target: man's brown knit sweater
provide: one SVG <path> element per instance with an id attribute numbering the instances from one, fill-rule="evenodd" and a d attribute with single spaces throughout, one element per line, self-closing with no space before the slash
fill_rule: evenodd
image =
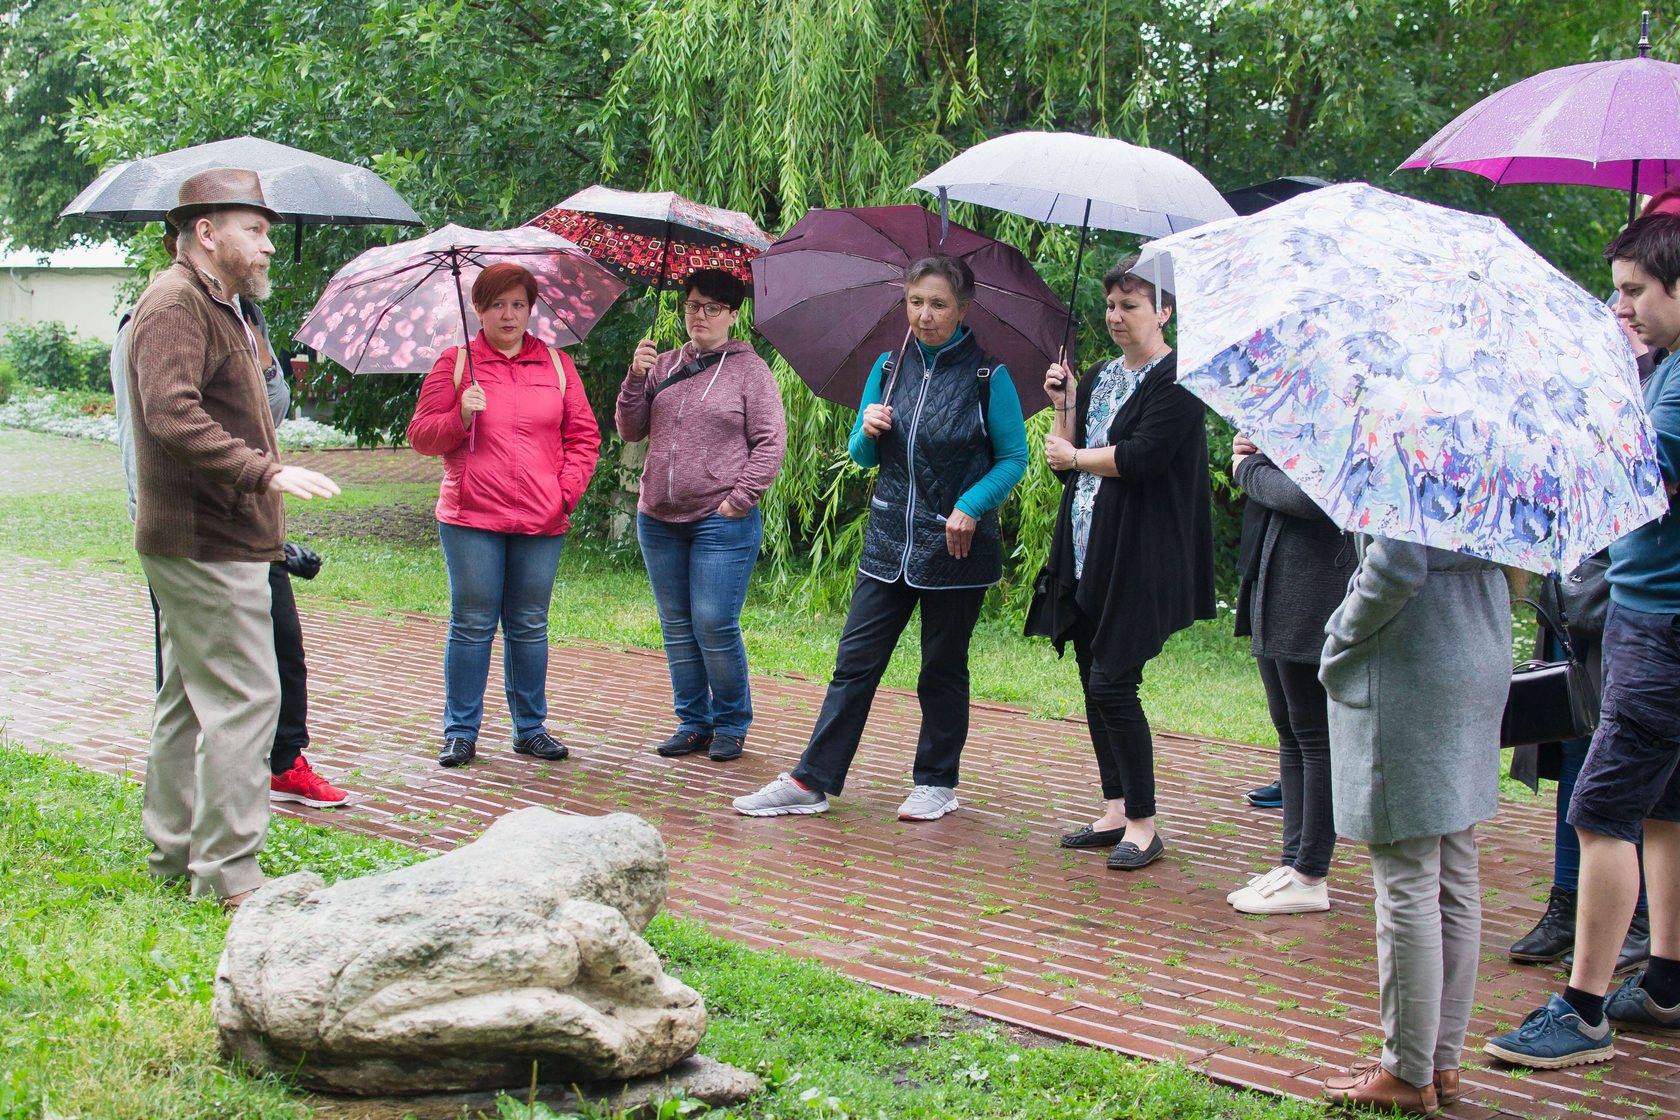
<path id="1" fill-rule="evenodd" d="M 285 510 L 281 495 L 267 489 L 278 469 L 276 437 L 263 378 L 248 332 L 233 308 L 214 299 L 195 268 L 179 261 L 155 278 L 138 302 L 130 328 L 127 370 L 137 472 L 136 550 L 142 553 L 210 561 L 281 561 Z"/>

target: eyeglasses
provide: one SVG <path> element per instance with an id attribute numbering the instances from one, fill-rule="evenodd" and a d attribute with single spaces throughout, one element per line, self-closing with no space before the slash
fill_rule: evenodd
<path id="1" fill-rule="evenodd" d="M 726 305 L 714 302 L 702 303 L 690 301 L 681 304 L 680 309 L 686 316 L 702 315 L 708 319 L 716 318 L 728 309 Z"/>

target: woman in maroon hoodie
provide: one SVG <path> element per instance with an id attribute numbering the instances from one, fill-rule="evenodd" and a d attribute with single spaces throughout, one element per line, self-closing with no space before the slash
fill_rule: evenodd
<path id="1" fill-rule="evenodd" d="M 687 276 L 681 308 L 690 343 L 659 355 L 651 339 L 640 342 L 617 398 L 616 425 L 625 440 L 649 439 L 638 509 L 638 537 L 657 602 L 678 721 L 677 731 L 655 749 L 668 758 L 705 750 L 715 762 L 739 758 L 752 716 L 747 662 L 739 622 L 748 582 L 762 543 L 763 525 L 758 503 L 778 472 L 785 453 L 785 420 L 779 388 L 768 367 L 747 342 L 729 337 L 745 295 L 745 285 L 729 272 L 704 268 Z"/>
<path id="2" fill-rule="evenodd" d="M 445 458 L 445 474 L 435 512 L 450 582 L 451 615 L 444 662 L 445 691 L 444 744 L 437 761 L 444 767 L 463 766 L 475 756 L 494 633 L 499 620 L 504 634 L 504 673 L 516 753 L 553 761 L 567 757 L 568 749 L 545 730 L 549 604 L 568 520 L 590 481 L 598 458 L 599 430 L 573 362 L 526 332 L 538 286 L 529 270 L 504 262 L 485 269 L 473 285 L 472 299 L 483 329 L 470 343 L 471 377 L 460 346 L 445 350 L 424 382 L 407 438 L 416 451 Z"/>

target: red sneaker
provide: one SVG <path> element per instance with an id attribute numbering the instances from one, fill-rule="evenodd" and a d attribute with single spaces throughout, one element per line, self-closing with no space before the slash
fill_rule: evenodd
<path id="1" fill-rule="evenodd" d="M 345 804 L 350 797 L 347 793 L 334 787 L 312 769 L 305 757 L 300 754 L 291 769 L 283 774 L 271 776 L 270 801 L 275 802 L 294 802 L 317 808 L 331 808 Z"/>

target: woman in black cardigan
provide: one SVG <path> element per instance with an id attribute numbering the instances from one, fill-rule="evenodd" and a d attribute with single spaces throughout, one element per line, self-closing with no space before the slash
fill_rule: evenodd
<path id="1" fill-rule="evenodd" d="M 1127 272 L 1136 257 L 1122 261 L 1105 275 L 1108 334 L 1121 347 L 1122 357 L 1088 367 L 1072 400 L 1068 392 L 1071 372 L 1058 363 L 1047 371 L 1045 388 L 1056 410 L 1054 426 L 1046 441 L 1046 460 L 1065 484 L 1052 545 L 1029 615 L 1029 632 L 1051 637 L 1060 653 L 1069 640 L 1074 645 L 1106 806 L 1100 819 L 1060 839 L 1065 848 L 1113 847 L 1107 867 L 1134 871 L 1160 858 L 1164 847 L 1157 832 L 1152 738 L 1138 695 L 1143 669 L 1174 632 L 1214 615 L 1211 509 L 1203 404 L 1176 383 L 1176 362 L 1162 332 L 1174 309 L 1172 295 Z"/>

